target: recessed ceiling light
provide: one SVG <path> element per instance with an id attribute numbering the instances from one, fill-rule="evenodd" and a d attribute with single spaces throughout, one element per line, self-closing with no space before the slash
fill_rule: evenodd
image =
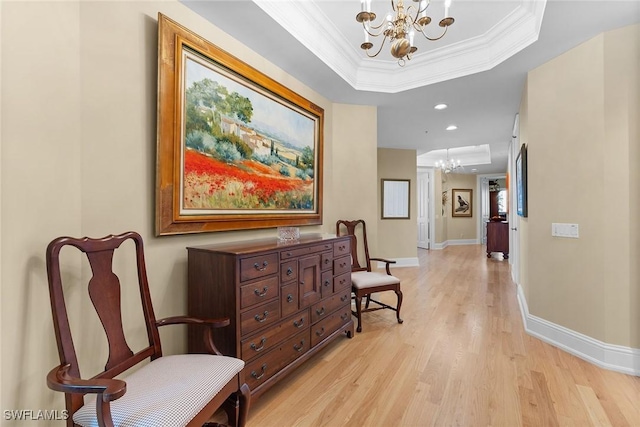
<path id="1" fill-rule="evenodd" d="M 445 129 L 449 131 L 452 130 L 456 130 L 457 128 L 457 126 L 455 125 L 450 125 Z"/>
<path id="2" fill-rule="evenodd" d="M 447 108 L 448 107 L 447 104 L 441 103 L 442 104 L 438 104 L 434 106 L 434 109 L 438 110 L 442 110 Z"/>
<path id="3" fill-rule="evenodd" d="M 473 172 L 477 171 L 477 169 L 475 168 L 470 170 Z"/>

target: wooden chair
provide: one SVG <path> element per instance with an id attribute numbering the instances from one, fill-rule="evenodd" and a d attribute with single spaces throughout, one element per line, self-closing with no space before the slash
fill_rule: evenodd
<path id="1" fill-rule="evenodd" d="M 366 225 L 364 220 L 349 221 L 345 220 L 338 220 L 336 224 L 336 235 L 347 235 L 351 236 L 352 282 L 352 290 L 355 299 L 356 311 L 352 313 L 358 318 L 357 332 L 362 332 L 362 313 L 384 309 L 395 310 L 398 323 L 403 323 L 400 314 L 403 296 L 400 287 L 400 280 L 391 274 L 390 267 L 395 261 L 378 258 L 370 258 L 368 248 L 366 233 Z M 397 296 L 397 303 L 396 308 L 371 298 L 372 294 L 384 291 L 394 291 Z M 386 274 L 372 271 L 371 261 L 377 261 L 386 263 Z M 365 265 L 360 265 L 358 254 L 364 252 L 365 260 Z M 357 235 L 361 235 L 361 247 L 359 252 Z M 362 309 L 362 297 L 366 297 L 365 309 Z M 378 305 L 374 307 L 369 307 L 371 302 Z M 346 234 L 340 233 L 346 228 Z M 361 224 L 361 232 L 357 229 Z"/>
<path id="2" fill-rule="evenodd" d="M 61 237 L 54 240 L 47 247 L 46 257 L 52 313 L 61 366 L 52 369 L 47 377 L 47 385 L 53 390 L 64 392 L 69 426 L 203 426 L 219 408 L 223 406 L 232 425 L 243 426 L 247 417 L 250 400 L 249 388 L 244 381 L 242 360 L 221 355 L 213 343 L 212 329 L 229 325 L 229 319 L 199 319 L 179 316 L 156 320 L 152 306 L 146 272 L 142 237 L 134 231 L 115 236 L 111 235 L 100 239 Z M 63 285 L 59 257 L 64 246 L 72 246 L 86 254 L 93 274 L 88 283 L 89 295 L 106 334 L 109 352 L 104 371 L 91 378 L 82 379 L 71 333 L 63 291 L 76 292 L 69 284 Z M 138 283 L 149 345 L 134 354 L 125 339 L 122 321 L 120 279 L 112 272 L 114 251 L 129 239 L 135 243 Z M 211 325 L 206 330 L 204 339 L 210 354 L 190 354 L 162 356 L 158 326 L 185 323 Z M 152 360 L 130 374 L 124 372 L 147 359 Z"/>

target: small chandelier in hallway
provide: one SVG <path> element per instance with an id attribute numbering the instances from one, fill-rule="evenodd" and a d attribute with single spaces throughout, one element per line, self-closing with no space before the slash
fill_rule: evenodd
<path id="1" fill-rule="evenodd" d="M 446 160 L 440 160 L 436 162 L 435 167 L 440 169 L 443 173 L 447 174 L 449 173 L 458 171 L 459 169 L 463 169 L 463 167 L 460 160 L 450 159 L 448 153 L 448 148 L 446 151 Z"/>

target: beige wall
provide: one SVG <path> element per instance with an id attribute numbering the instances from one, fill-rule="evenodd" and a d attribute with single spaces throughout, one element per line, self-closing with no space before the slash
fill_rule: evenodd
<path id="1" fill-rule="evenodd" d="M 636 224 L 640 207 L 637 178 L 640 165 L 637 124 L 640 38 L 639 26 L 635 25 L 600 35 L 543 65 L 529 73 L 524 108 L 520 112 L 528 146 L 529 186 L 529 215 L 522 235 L 526 270 L 522 276 L 525 283 L 528 307 L 531 314 L 607 343 L 635 347 L 640 347 L 638 286 L 640 277 L 636 267 L 638 256 L 638 230 Z M 551 237 L 552 222 L 579 223 L 580 239 Z"/>
<path id="2" fill-rule="evenodd" d="M 443 243 L 458 240 L 478 239 L 477 224 L 477 219 L 480 212 L 479 195 L 477 189 L 477 175 L 452 173 L 446 175 L 436 170 L 436 187 L 435 192 L 436 196 L 436 243 Z M 468 218 L 452 217 L 452 189 L 471 189 L 473 193 L 472 217 Z M 441 195 L 445 190 L 447 194 L 447 200 L 443 207 Z M 437 188 L 439 183 L 441 188 Z"/>
<path id="3" fill-rule="evenodd" d="M 377 237 L 378 243 L 376 252 L 371 251 L 372 256 L 392 259 L 405 258 L 417 258 L 417 155 L 415 150 L 390 149 L 380 148 L 377 152 L 377 189 L 378 197 L 377 211 L 378 224 Z M 410 219 L 381 219 L 381 179 L 410 179 Z M 366 233 L 371 234 L 369 228 Z"/>
<path id="4" fill-rule="evenodd" d="M 368 243 L 371 253 L 376 253 L 378 239 L 377 234 L 378 205 L 377 176 L 377 126 L 370 125 L 377 122 L 377 107 L 337 104 L 333 104 L 334 128 L 339 135 L 334 135 L 333 149 L 334 153 L 332 182 L 334 186 L 331 204 L 331 212 L 325 212 L 325 217 L 329 219 L 326 223 L 333 227 L 335 233 L 335 222 L 339 219 L 349 220 L 362 219 L 366 221 L 368 234 Z"/>
<path id="5" fill-rule="evenodd" d="M 154 219 L 157 53 L 157 12 L 162 12 L 325 109 L 324 204 L 324 226 L 304 227 L 301 232 L 333 232 L 336 218 L 365 206 L 368 212 L 377 208 L 375 185 L 376 145 L 375 108 L 334 105 L 175 1 L 115 2 L 45 2 L 2 2 L 0 34 L 2 70 L 1 239 L 2 409 L 62 409 L 64 397 L 45 388 L 45 374 L 59 362 L 51 322 L 44 256 L 47 243 L 59 235 L 98 236 L 135 229 L 145 238 L 149 279 L 157 317 L 186 314 L 186 246 L 275 235 L 275 230 L 154 237 Z M 72 318 L 84 320 L 74 332 L 89 344 L 78 349 L 82 357 L 81 368 L 90 371 L 106 362 L 93 358 L 105 348 L 104 340 L 93 335 L 96 318 L 71 309 Z M 165 353 L 174 353 L 185 349 L 185 331 L 176 326 L 162 332 Z M 139 312 L 124 317 L 127 336 L 132 342 L 144 341 L 145 331 L 132 325 Z M 123 285 L 136 276 L 118 257 L 115 264 Z M 368 171 L 352 175 L 344 164 L 352 166 L 355 153 L 364 161 Z M 81 258 L 75 256 L 62 270 L 71 275 Z M 70 296 L 69 307 L 85 296 L 78 293 Z M 371 129 L 360 138 L 359 129 Z"/>

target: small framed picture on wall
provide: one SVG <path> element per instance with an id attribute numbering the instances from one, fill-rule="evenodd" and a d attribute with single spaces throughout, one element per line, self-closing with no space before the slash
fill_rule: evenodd
<path id="1" fill-rule="evenodd" d="M 452 199 L 451 203 L 452 207 L 452 217 L 472 217 L 473 209 L 473 189 L 452 189 Z"/>

